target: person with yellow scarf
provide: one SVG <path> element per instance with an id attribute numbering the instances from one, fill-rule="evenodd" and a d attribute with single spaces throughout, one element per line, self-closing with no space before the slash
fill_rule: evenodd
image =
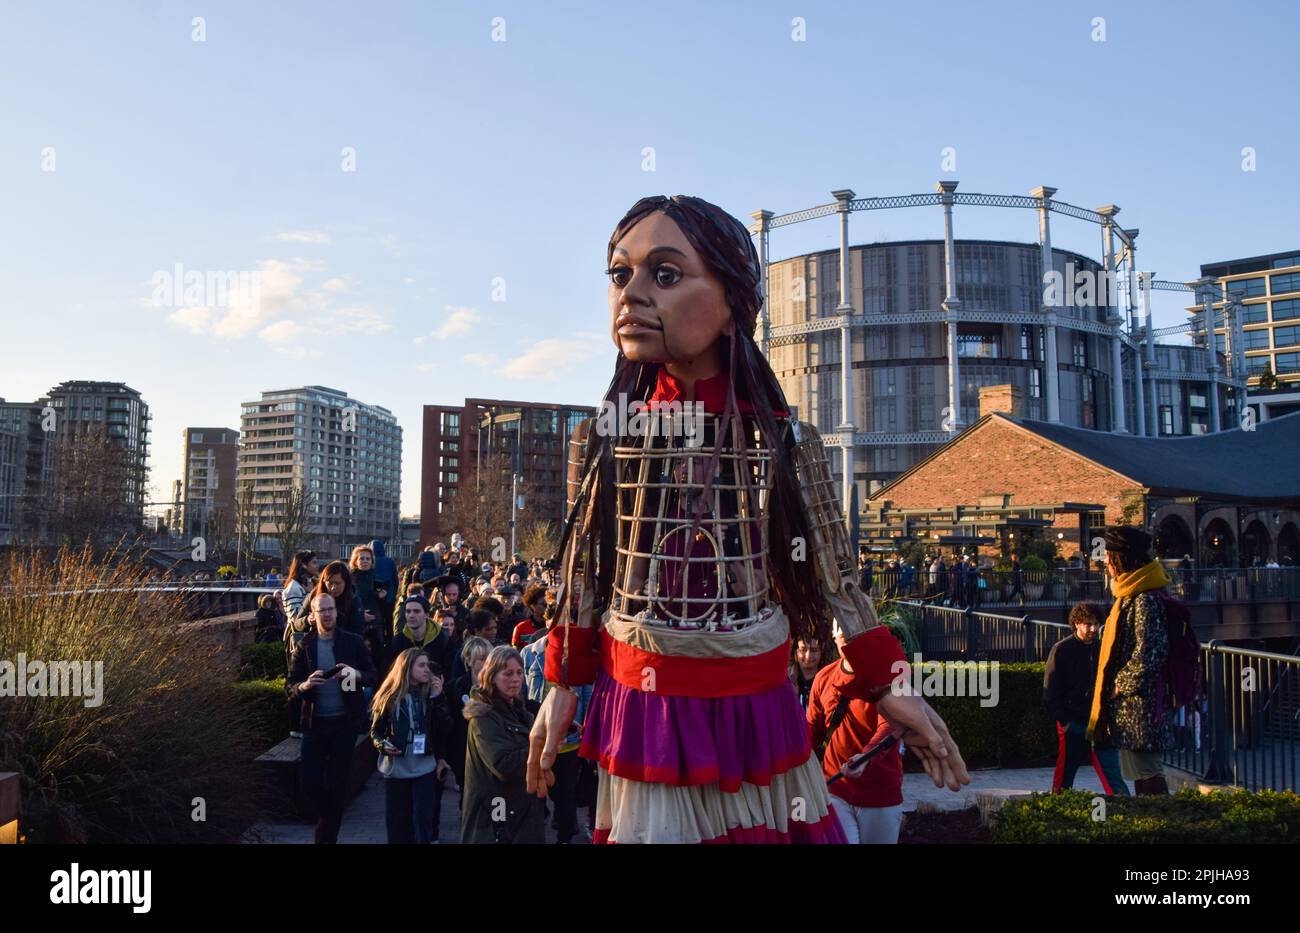
<path id="1" fill-rule="evenodd" d="M 1157 795 L 1169 792 L 1163 771 L 1163 751 L 1173 743 L 1172 708 L 1165 668 L 1169 650 L 1164 604 L 1159 594 L 1171 582 L 1162 565 L 1151 557 L 1152 535 L 1135 526 L 1112 526 L 1105 533 L 1106 561 L 1111 577 L 1111 590 L 1115 598 L 1102 632 L 1097 675 L 1086 736 L 1110 739 L 1120 751 L 1120 763 L 1124 777 L 1133 781 L 1136 795 Z"/>

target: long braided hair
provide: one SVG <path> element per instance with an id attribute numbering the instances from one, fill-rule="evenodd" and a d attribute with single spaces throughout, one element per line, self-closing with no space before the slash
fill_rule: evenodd
<path id="1" fill-rule="evenodd" d="M 619 241 L 642 219 L 658 210 L 672 219 L 721 283 L 734 324 L 734 339 L 722 335 L 721 357 L 729 362 L 728 398 L 717 429 L 714 467 L 731 420 L 740 418 L 739 401 L 748 402 L 759 434 L 758 443 L 772 450 L 767 507 L 769 555 L 773 594 L 783 607 L 795 637 L 824 635 L 828 611 L 810 561 L 795 562 L 791 553 L 795 539 L 811 540 L 787 442 L 776 416 L 790 411 L 775 374 L 752 337 L 763 301 L 758 255 L 748 231 L 737 219 L 715 205 L 694 196 L 649 196 L 636 202 L 615 227 L 607 248 L 607 265 Z M 580 536 L 576 551 L 593 576 L 594 615 L 598 618 L 610 606 L 615 568 L 617 516 L 613 453 L 621 438 L 591 430 L 582 474 L 586 493 L 579 495 L 565 525 L 558 553 L 564 554 L 572 535 Z M 661 364 L 631 362 L 619 351 L 614 374 L 604 398 L 606 403 L 617 406 L 621 393 L 628 402 L 647 400 L 655 388 Z M 745 445 L 748 431 L 737 432 Z M 712 483 L 713 467 L 704 473 Z M 704 517 L 697 511 L 696 524 Z"/>

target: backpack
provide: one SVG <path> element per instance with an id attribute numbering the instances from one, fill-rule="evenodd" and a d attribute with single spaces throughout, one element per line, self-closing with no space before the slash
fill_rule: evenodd
<path id="1" fill-rule="evenodd" d="M 1182 601 L 1170 596 L 1162 590 L 1157 593 L 1164 610 L 1168 643 L 1168 652 L 1165 678 L 1175 709 L 1194 703 L 1200 696 L 1203 679 L 1200 643 L 1192 627 L 1190 610 Z"/>

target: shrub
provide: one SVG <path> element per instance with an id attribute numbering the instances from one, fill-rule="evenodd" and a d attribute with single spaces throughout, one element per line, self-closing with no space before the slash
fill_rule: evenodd
<path id="1" fill-rule="evenodd" d="M 243 646 L 240 651 L 240 663 L 237 679 L 241 681 L 283 679 L 286 672 L 285 651 L 283 644 L 276 642 L 263 642 Z"/>
<path id="2" fill-rule="evenodd" d="M 288 708 L 285 690 L 285 677 L 267 679 L 247 679 L 236 682 L 232 687 L 249 720 L 249 733 L 255 744 L 256 753 L 260 754 L 286 738 L 289 729 Z"/>
<path id="3" fill-rule="evenodd" d="M 15 550 L 0 567 L 8 588 L 0 592 L 0 658 L 15 662 L 21 653 L 29 660 L 89 662 L 101 666 L 102 703 L 88 707 L 83 696 L 34 696 L 7 698 L 0 702 L 0 769 L 19 772 L 25 833 L 31 842 L 171 842 L 234 841 L 256 817 L 257 773 L 251 760 L 266 747 L 258 748 L 248 707 L 230 687 L 228 670 L 213 661 L 217 648 L 196 640 L 192 628 L 177 623 L 188 617 L 185 595 L 174 592 L 135 592 L 148 579 L 148 571 L 136 562 L 97 559 L 90 550 L 63 550 L 52 560 Z M 206 820 L 194 821 L 191 815 L 196 796 L 206 802 Z"/>
<path id="4" fill-rule="evenodd" d="M 1020 562 L 1022 571 L 1036 573 L 1044 573 L 1049 569 L 1047 563 L 1043 558 L 1036 555 L 1031 554 L 1024 557 Z"/>
<path id="5" fill-rule="evenodd" d="M 1300 797 L 1291 792 L 1262 791 L 1257 793 L 1222 791 L 1203 794 L 1189 788 L 1171 796 L 1105 797 L 1105 819 L 1093 820 L 1093 793 L 1075 790 L 1054 794 L 1037 794 L 1025 800 L 1008 800 L 994 821 L 993 841 L 999 843 L 1300 843 Z"/>
<path id="6" fill-rule="evenodd" d="M 906 657 L 910 658 L 921 649 L 918 631 L 920 616 L 919 610 L 894 603 L 890 603 L 879 616 L 882 624 L 889 628 L 902 647 Z"/>
<path id="7" fill-rule="evenodd" d="M 1023 767 L 1048 765 L 1055 760 L 1057 745 L 1055 725 L 1042 706 L 1042 684 L 1044 663 L 1002 663 L 998 669 L 998 702 L 995 706 L 983 707 L 978 696 L 927 696 L 927 701 L 944 720 L 969 767 Z M 949 662 L 922 662 L 920 676 L 923 687 L 928 672 L 936 669 L 945 672 Z M 919 769 L 919 764 L 909 756 L 909 768 Z"/>

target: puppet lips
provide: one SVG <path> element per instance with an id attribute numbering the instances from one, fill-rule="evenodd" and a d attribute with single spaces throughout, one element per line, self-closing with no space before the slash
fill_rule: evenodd
<path id="1" fill-rule="evenodd" d="M 662 330 L 660 326 L 640 319 L 632 315 L 620 315 L 616 322 L 618 333 L 632 335 L 642 333 Z"/>

